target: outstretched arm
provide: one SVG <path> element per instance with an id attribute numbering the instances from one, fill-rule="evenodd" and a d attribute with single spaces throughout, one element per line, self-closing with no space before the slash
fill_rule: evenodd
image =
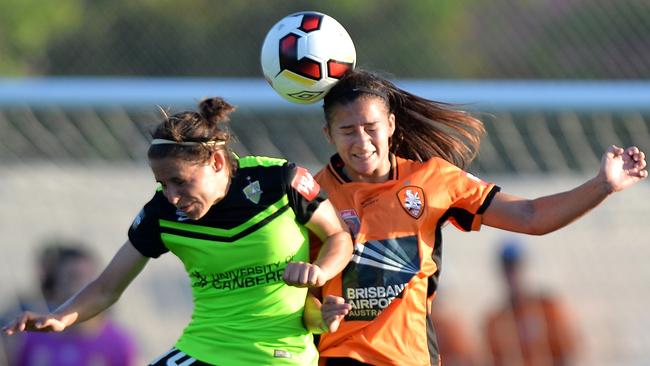
<path id="1" fill-rule="evenodd" d="M 344 269 L 351 257 L 353 248 L 351 237 L 344 222 L 340 218 L 329 200 L 324 200 L 319 206 L 305 226 L 318 236 L 323 242 L 318 257 L 313 263 L 295 262 L 289 263 L 284 273 L 284 281 L 291 285 L 298 286 L 320 287 Z"/>
<path id="2" fill-rule="evenodd" d="M 502 193 L 497 193 L 492 202 L 483 215 L 483 224 L 510 231 L 536 235 L 542 235 L 559 229 L 569 224 L 595 207 L 611 194 L 627 188 L 647 177 L 645 154 L 636 147 L 631 147 L 624 149 L 612 145 L 603 156 L 598 174 L 593 178 L 572 190 L 531 200 Z"/>
<path id="3" fill-rule="evenodd" d="M 10 335 L 16 332 L 29 331 L 61 331 L 73 324 L 85 321 L 103 311 L 113 304 L 137 275 L 141 272 L 149 258 L 142 256 L 128 240 L 119 250 L 108 265 L 100 275 L 67 301 L 50 314 L 42 314 L 26 311 L 19 316 L 11 323 L 2 328 L 6 334 Z"/>

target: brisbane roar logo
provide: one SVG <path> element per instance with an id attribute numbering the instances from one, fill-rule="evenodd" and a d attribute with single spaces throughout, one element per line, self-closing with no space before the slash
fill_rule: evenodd
<path id="1" fill-rule="evenodd" d="M 401 205 L 409 215 L 417 219 L 421 216 L 424 210 L 424 192 L 421 187 L 413 186 L 404 186 L 397 194 L 398 198 Z"/>

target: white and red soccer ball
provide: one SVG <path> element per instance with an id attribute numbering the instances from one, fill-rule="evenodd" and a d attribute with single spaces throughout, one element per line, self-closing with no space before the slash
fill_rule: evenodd
<path id="1" fill-rule="evenodd" d="M 351 38 L 343 26 L 333 18 L 323 13 L 310 11 L 291 14 L 283 18 L 270 29 L 265 38 L 261 52 L 261 65 L 265 78 L 276 92 L 284 98 L 292 102 L 307 104 L 321 100 L 327 92 L 339 79 L 345 72 L 355 67 L 356 61 L 356 51 Z"/>

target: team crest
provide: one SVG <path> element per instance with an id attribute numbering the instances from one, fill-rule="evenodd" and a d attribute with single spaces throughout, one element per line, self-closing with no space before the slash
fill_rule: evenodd
<path id="1" fill-rule="evenodd" d="M 243 190 L 244 195 L 247 199 L 255 204 L 258 204 L 260 200 L 262 191 L 260 187 L 260 185 L 259 181 L 255 181 L 253 182 L 248 184 Z"/>
<path id="2" fill-rule="evenodd" d="M 355 239 L 360 230 L 360 225 L 361 225 L 359 217 L 354 209 L 348 209 L 340 211 L 341 217 L 347 225 L 349 229 L 352 236 L 353 240 Z"/>
<path id="3" fill-rule="evenodd" d="M 401 205 L 406 211 L 408 214 L 417 219 L 421 216 L 424 210 L 424 192 L 422 188 L 414 186 L 406 186 L 401 189 L 397 194 Z"/>

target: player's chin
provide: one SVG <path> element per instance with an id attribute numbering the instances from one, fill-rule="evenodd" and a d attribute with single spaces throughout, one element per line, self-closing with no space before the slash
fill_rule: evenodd
<path id="1" fill-rule="evenodd" d="M 197 207 L 192 209 L 187 212 L 186 213 L 187 217 L 188 217 L 193 220 L 197 220 L 203 217 L 207 212 L 207 210 L 203 210 L 201 207 Z"/>
<path id="2" fill-rule="evenodd" d="M 358 177 L 359 176 L 361 179 L 365 179 L 369 180 L 373 178 L 375 174 L 373 173 L 376 171 L 373 167 L 367 166 L 359 166 L 354 168 L 354 171 Z"/>

